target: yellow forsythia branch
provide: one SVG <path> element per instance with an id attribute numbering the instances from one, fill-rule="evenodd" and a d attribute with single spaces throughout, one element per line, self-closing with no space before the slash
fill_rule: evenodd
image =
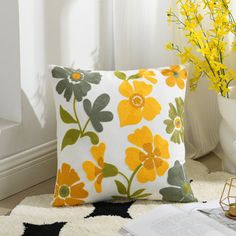
<path id="1" fill-rule="evenodd" d="M 227 49 L 230 48 L 236 52 L 236 42 L 230 44 L 225 37 L 232 33 L 236 35 L 236 25 L 235 20 L 230 10 L 229 6 L 231 1 L 229 0 L 177 0 L 177 5 L 179 10 L 178 14 L 174 12 L 170 9 L 167 13 L 169 23 L 178 25 L 178 29 L 183 31 L 184 35 L 187 39 L 188 45 L 185 47 L 181 47 L 171 42 L 166 45 L 166 49 L 175 51 L 183 64 L 189 62 L 194 65 L 194 76 L 190 81 L 190 86 L 193 90 L 197 88 L 199 80 L 202 74 L 206 75 L 210 82 L 210 86 L 209 89 L 214 89 L 216 93 L 220 93 L 224 96 L 229 96 L 230 86 L 231 81 L 236 80 L 236 73 L 226 65 L 225 58 L 228 56 Z"/>

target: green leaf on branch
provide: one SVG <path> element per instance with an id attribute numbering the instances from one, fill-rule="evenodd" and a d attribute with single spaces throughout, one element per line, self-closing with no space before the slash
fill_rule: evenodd
<path id="1" fill-rule="evenodd" d="M 72 129 L 68 130 L 64 136 L 61 147 L 61 151 L 62 150 L 67 146 L 75 144 L 79 137 L 81 133 L 79 130 L 75 129 Z"/>
<path id="2" fill-rule="evenodd" d="M 89 137 L 91 142 L 93 145 L 97 145 L 99 142 L 99 138 L 96 133 L 95 133 L 91 131 L 85 133 L 84 132 L 83 137 L 86 136 L 88 136 Z"/>
<path id="3" fill-rule="evenodd" d="M 73 118 L 69 112 L 65 110 L 61 105 L 60 108 L 60 116 L 63 122 L 68 124 L 71 123 L 77 123 L 77 121 Z"/>
<path id="4" fill-rule="evenodd" d="M 127 77 L 126 74 L 120 71 L 115 71 L 114 73 L 116 77 L 122 80 L 126 80 Z"/>
<path id="5" fill-rule="evenodd" d="M 126 194 L 127 193 L 126 186 L 125 188 L 124 184 L 117 180 L 115 180 L 116 185 L 117 189 L 120 194 Z"/>

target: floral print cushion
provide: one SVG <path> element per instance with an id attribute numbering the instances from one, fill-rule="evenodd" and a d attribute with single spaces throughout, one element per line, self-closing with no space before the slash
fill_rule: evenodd
<path id="1" fill-rule="evenodd" d="M 184 136 L 184 101 L 187 73 L 185 69 L 177 64 L 166 68 L 154 69 L 143 69 L 132 71 L 92 71 L 56 66 L 52 66 L 52 83 L 55 99 L 57 115 L 58 163 L 57 177 L 53 202 L 53 206 L 71 206 L 105 200 L 118 199 L 146 199 L 179 202 L 191 202 L 196 200 L 191 189 L 190 183 L 184 173 L 183 164 L 185 159 Z"/>

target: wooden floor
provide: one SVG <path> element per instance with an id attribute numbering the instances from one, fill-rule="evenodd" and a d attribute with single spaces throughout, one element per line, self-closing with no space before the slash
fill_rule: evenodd
<path id="1" fill-rule="evenodd" d="M 54 190 L 55 178 L 53 178 L 48 180 L 16 194 L 12 196 L 0 201 L 0 215 L 5 215 L 9 213 L 16 205 L 26 197 L 29 196 L 42 194 L 46 194 L 53 193 Z M 197 160 L 207 166 L 211 173 L 212 172 L 222 170 L 221 160 L 220 160 L 215 154 L 211 153 Z"/>

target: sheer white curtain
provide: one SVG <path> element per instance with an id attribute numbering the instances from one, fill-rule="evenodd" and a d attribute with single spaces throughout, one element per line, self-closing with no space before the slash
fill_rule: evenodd
<path id="1" fill-rule="evenodd" d="M 78 23 L 77 26 L 70 16 L 68 23 L 62 23 L 66 26 L 69 22 L 69 24 L 77 27 L 70 36 L 69 42 L 66 36 L 63 44 L 71 47 L 70 54 L 67 49 L 61 53 L 69 55 L 65 61 L 68 64 L 73 62 L 75 65 L 93 67 L 96 69 L 106 70 L 121 69 L 119 70 L 166 66 L 175 63 L 179 63 L 177 57 L 171 52 L 165 51 L 165 44 L 169 41 L 173 41 L 184 44 L 184 40 L 180 36 L 180 32 L 176 30 L 174 26 L 168 26 L 166 14 L 166 10 L 170 7 L 175 8 L 176 0 L 104 0 L 96 1 L 90 0 L 86 1 L 78 0 L 73 3 L 73 12 Z M 204 78 L 200 84 L 198 90 L 194 92 L 187 91 L 186 104 L 186 137 L 187 157 L 196 158 L 214 150 L 218 143 L 218 129 L 220 118 L 217 105 L 215 92 L 208 90 L 208 81 Z M 80 18 L 78 11 L 82 13 L 83 5 L 85 5 L 84 17 Z M 86 54 L 89 59 L 87 65 L 85 62 Z M 89 15 L 89 24 L 88 26 L 86 18 Z M 81 57 L 80 51 L 83 52 L 83 57 Z M 88 32 L 91 38 L 88 40 Z"/>

